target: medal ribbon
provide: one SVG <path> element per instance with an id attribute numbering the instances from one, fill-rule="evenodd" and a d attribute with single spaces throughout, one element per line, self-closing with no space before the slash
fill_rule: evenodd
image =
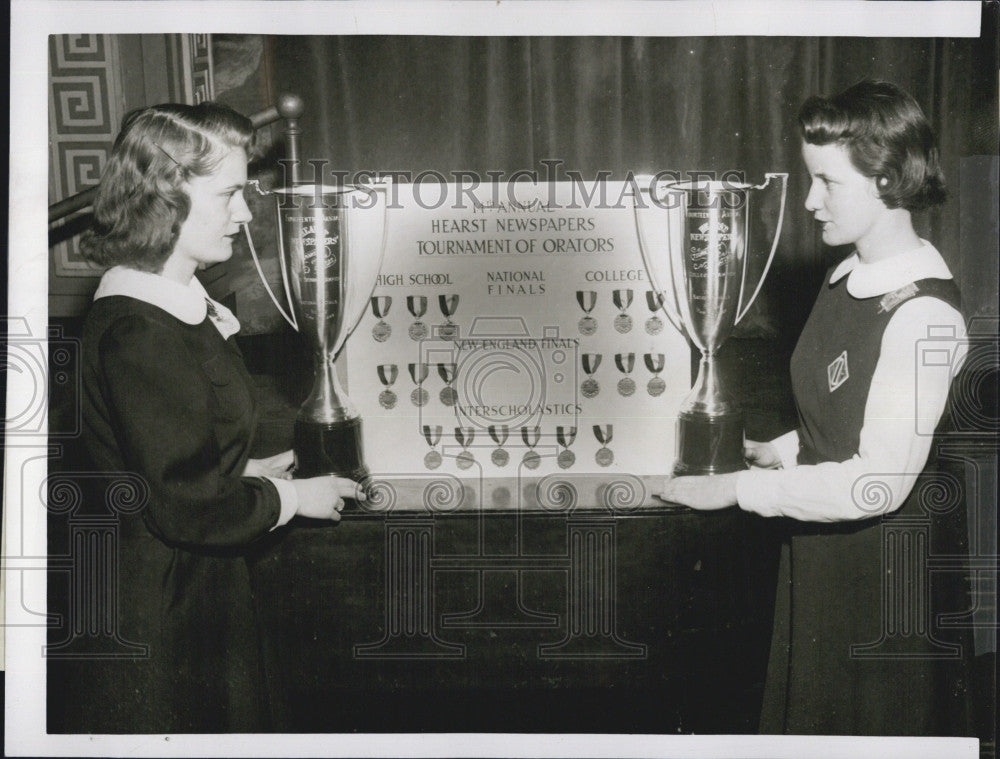
<path id="1" fill-rule="evenodd" d="M 439 305 L 444 317 L 449 318 L 454 314 L 457 309 L 459 301 L 459 294 L 445 295 L 441 295 L 439 295 Z"/>
<path id="2" fill-rule="evenodd" d="M 615 289 L 612 294 L 615 306 L 624 312 L 631 304 L 633 299 L 633 289 Z"/>
<path id="3" fill-rule="evenodd" d="M 648 354 L 644 354 L 644 362 L 649 371 L 657 375 L 664 367 L 665 357 L 663 353 L 653 354 L 646 353 Z"/>
<path id="4" fill-rule="evenodd" d="M 469 427 L 455 427 L 455 438 L 463 448 L 467 448 L 473 441 L 475 434 L 475 428 Z"/>
<path id="5" fill-rule="evenodd" d="M 601 445 L 606 445 L 610 443 L 613 437 L 613 425 L 609 424 L 607 425 L 594 425 L 593 430 L 595 437 Z"/>
<path id="6" fill-rule="evenodd" d="M 581 355 L 583 370 L 589 375 L 591 375 L 595 373 L 600 365 L 602 358 L 602 354 L 595 354 L 585 353 Z"/>
<path id="7" fill-rule="evenodd" d="M 533 448 L 538 442 L 540 438 L 540 426 L 534 426 L 532 427 L 522 427 L 521 432 L 522 439 L 529 448 Z"/>
<path id="8" fill-rule="evenodd" d="M 414 318 L 420 318 L 425 314 L 427 306 L 427 298 L 424 296 L 407 296 L 407 307 L 409 311 Z"/>
<path id="9" fill-rule="evenodd" d="M 647 305 L 650 311 L 654 313 L 660 309 L 664 301 L 664 297 L 662 293 L 650 290 L 645 293 Z"/>
<path id="10" fill-rule="evenodd" d="M 377 368 L 377 372 L 380 380 L 385 387 L 390 387 L 396 380 L 398 376 L 398 366 L 394 364 L 388 365 L 379 365 Z"/>
<path id="11" fill-rule="evenodd" d="M 502 446 L 508 438 L 509 433 L 509 429 L 507 425 L 490 425 L 488 429 L 490 435 L 493 440 L 498 446 Z"/>
<path id="12" fill-rule="evenodd" d="M 558 426 L 556 432 L 557 440 L 563 447 L 568 449 L 574 443 L 577 432 L 577 427 L 566 427 Z"/>
<path id="13" fill-rule="evenodd" d="M 581 308 L 585 313 L 589 314 L 595 306 L 597 294 L 596 291 L 576 291 L 576 298 Z"/>
<path id="14" fill-rule="evenodd" d="M 442 432 L 442 425 L 437 425 L 432 428 L 430 425 L 423 425 L 422 429 L 423 435 L 429 446 L 433 448 L 439 442 Z"/>
<path id="15" fill-rule="evenodd" d="M 391 306 L 392 300 L 391 296 L 375 296 L 371 298 L 371 305 L 374 316 L 379 319 L 383 319 L 388 313 Z"/>
<path id="16" fill-rule="evenodd" d="M 446 384 L 451 384 L 455 377 L 457 366 L 455 363 L 438 363 L 437 368 L 439 375 Z"/>
<path id="17" fill-rule="evenodd" d="M 618 369 L 624 374 L 628 374 L 634 369 L 635 353 L 621 354 L 620 353 L 615 355 L 615 362 Z"/>
<path id="18" fill-rule="evenodd" d="M 429 368 L 427 364 L 421 363 L 410 363 L 408 366 L 409 373 L 415 384 L 420 384 L 428 377 Z"/>

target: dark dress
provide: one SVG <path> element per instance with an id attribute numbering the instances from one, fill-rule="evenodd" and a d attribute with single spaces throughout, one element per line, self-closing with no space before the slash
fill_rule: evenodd
<path id="1" fill-rule="evenodd" d="M 96 662 L 84 676 L 96 701 L 83 730 L 110 733 L 258 731 L 268 729 L 267 691 L 246 552 L 278 522 L 281 504 L 276 487 L 266 479 L 243 477 L 258 418 L 251 382 L 233 339 L 224 340 L 210 319 L 189 326 L 153 305 L 129 297 L 113 296 L 96 300 L 86 320 L 83 338 L 83 415 L 85 442 L 93 466 L 101 472 L 137 472 L 148 483 L 149 499 L 144 509 L 120 517 L 118 631 L 125 640 L 148 646 L 148 659 Z"/>
<path id="2" fill-rule="evenodd" d="M 965 680 L 958 634 L 936 624 L 942 611 L 960 611 L 969 599 L 956 592 L 955 578 L 928 571 L 927 557 L 956 552 L 955 537 L 963 535 L 964 502 L 954 498 L 950 509 L 933 509 L 939 491 L 929 484 L 936 467 L 932 460 L 902 506 L 893 513 L 853 522 L 790 524 L 790 548 L 783 556 L 778 608 L 762 731 L 794 734 L 869 735 L 970 735 L 965 709 Z M 847 276 L 830 285 L 828 279 L 802 332 L 791 362 L 793 388 L 800 419 L 799 465 L 848 460 L 858 452 L 865 407 L 884 332 L 895 309 L 911 297 L 936 297 L 958 308 L 958 292 L 951 280 L 923 280 L 887 296 L 858 299 L 847 293 Z"/>

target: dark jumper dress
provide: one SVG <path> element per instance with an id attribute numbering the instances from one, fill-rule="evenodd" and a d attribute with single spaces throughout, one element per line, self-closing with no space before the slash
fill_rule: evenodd
<path id="1" fill-rule="evenodd" d="M 790 524 L 790 551 L 783 556 L 779 593 L 790 593 L 778 609 L 761 731 L 794 734 L 866 735 L 971 735 L 965 710 L 964 671 L 955 633 L 940 629 L 934 621 L 942 611 L 958 611 L 967 605 L 953 578 L 930 576 L 918 556 L 955 550 L 954 537 L 963 535 L 964 503 L 943 515 L 926 508 L 927 478 L 934 475 L 932 460 L 902 507 L 893 513 L 855 522 Z M 934 297 L 958 308 L 958 291 L 951 280 L 925 279 L 885 296 L 858 299 L 847 293 L 847 276 L 829 285 L 829 274 L 790 361 L 793 389 L 800 420 L 799 465 L 848 460 L 858 452 L 866 402 L 885 330 L 896 307 L 914 297 Z"/>
<path id="2" fill-rule="evenodd" d="M 155 306 L 126 296 L 98 298 L 86 319 L 83 338 L 83 412 L 85 443 L 96 470 L 136 472 L 148 482 L 151 499 L 139 513 L 120 516 L 118 631 L 125 640 L 150 646 L 148 659 L 81 663 L 82 688 L 95 700 L 80 729 L 96 733 L 259 731 L 269 729 L 267 691 L 246 552 L 278 521 L 281 500 L 272 482 L 240 476 L 248 459 L 258 419 L 251 381 L 234 340 L 224 340 L 209 318 L 190 326 Z"/>

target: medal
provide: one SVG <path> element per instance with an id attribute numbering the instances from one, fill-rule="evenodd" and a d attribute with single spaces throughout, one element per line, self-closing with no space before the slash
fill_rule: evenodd
<path id="1" fill-rule="evenodd" d="M 662 294 L 655 291 L 646 291 L 645 296 L 648 309 L 654 314 L 645 322 L 645 329 L 648 334 L 652 335 L 656 335 L 663 331 L 664 325 L 663 321 L 659 317 L 658 313 L 664 301 Z"/>
<path id="2" fill-rule="evenodd" d="M 458 327 L 451 321 L 451 317 L 457 309 L 459 302 L 459 294 L 447 295 L 439 295 L 439 307 L 446 319 L 446 323 L 438 327 L 438 336 L 442 339 L 449 340 L 453 340 L 457 338 L 459 334 Z"/>
<path id="3" fill-rule="evenodd" d="M 614 321 L 615 329 L 620 333 L 624 334 L 630 332 L 633 325 L 632 318 L 626 312 L 633 300 L 633 289 L 617 289 L 613 291 L 612 295 L 615 306 L 620 310 Z"/>
<path id="4" fill-rule="evenodd" d="M 455 437 L 458 443 L 463 447 L 463 451 L 456 457 L 456 463 L 459 468 L 464 470 L 468 469 L 476 463 L 473 454 L 466 449 L 471 445 L 475 435 L 475 428 L 469 427 L 455 427 Z"/>
<path id="5" fill-rule="evenodd" d="M 564 450 L 560 451 L 557 457 L 557 462 L 560 468 L 567 469 L 573 466 L 575 462 L 575 456 L 569 448 L 575 440 L 577 429 L 576 427 L 566 427 L 558 426 L 556 432 L 557 441 L 563 446 Z"/>
<path id="6" fill-rule="evenodd" d="M 595 454 L 595 460 L 597 464 L 603 467 L 610 466 L 614 461 L 614 454 L 607 446 L 611 441 L 613 437 L 613 425 L 608 424 L 603 426 L 599 425 L 594 425 L 593 430 L 595 437 L 602 446 Z"/>
<path id="7" fill-rule="evenodd" d="M 578 325 L 579 331 L 584 335 L 589 336 L 594 334 L 597 329 L 597 321 L 589 315 L 596 303 L 597 292 L 593 291 L 576 291 L 577 302 L 586 315 L 580 319 Z"/>
<path id="8" fill-rule="evenodd" d="M 424 464 L 427 469 L 432 470 L 438 468 L 442 462 L 442 456 L 435 448 L 442 434 L 442 428 L 439 424 L 433 427 L 429 425 L 423 425 L 422 430 L 424 437 L 431 449 L 424 457 Z"/>
<path id="9" fill-rule="evenodd" d="M 379 395 L 379 402 L 382 407 L 389 410 L 395 407 L 397 400 L 397 396 L 391 389 L 391 387 L 398 377 L 398 368 L 396 364 L 377 365 L 377 373 L 380 381 L 386 387 Z"/>
<path id="10" fill-rule="evenodd" d="M 384 321 L 384 317 L 388 314 L 392 301 L 391 296 L 375 296 L 371 298 L 371 305 L 374 316 L 380 320 L 372 327 L 372 335 L 377 342 L 385 342 L 391 335 L 392 330 L 390 325 Z"/>
<path id="11" fill-rule="evenodd" d="M 636 388 L 635 383 L 628 375 L 634 367 L 635 353 L 629 353 L 627 354 L 615 354 L 615 361 L 617 368 L 626 376 L 619 380 L 617 387 L 619 394 L 624 397 L 628 397 L 634 394 Z"/>
<path id="12" fill-rule="evenodd" d="M 498 467 L 502 467 L 506 466 L 509 460 L 509 455 L 502 447 L 509 435 L 509 429 L 507 425 L 490 425 L 488 429 L 489 434 L 498 447 L 491 453 L 491 460 L 494 465 Z"/>
<path id="13" fill-rule="evenodd" d="M 409 363 L 408 370 L 413 381 L 418 386 L 411 392 L 410 399 L 414 406 L 421 407 L 426 405 L 429 399 L 429 394 L 422 386 L 428 375 L 429 368 L 427 364 L 423 364 Z"/>
<path id="14" fill-rule="evenodd" d="M 532 427 L 523 427 L 521 430 L 522 439 L 529 450 L 525 452 L 521 463 L 528 469 L 534 470 L 540 466 L 541 458 L 538 453 L 533 450 L 540 437 L 540 426 L 534 426 Z"/>
<path id="15" fill-rule="evenodd" d="M 445 387 L 440 392 L 439 397 L 441 402 L 446 406 L 454 406 L 458 399 L 458 395 L 451 383 L 454 381 L 456 373 L 456 363 L 439 363 L 437 367 L 439 375 L 445 383 Z"/>
<path id="16" fill-rule="evenodd" d="M 425 314 L 427 306 L 427 298 L 424 296 L 407 296 L 407 308 L 410 313 L 415 319 L 408 329 L 408 333 L 410 338 L 415 341 L 420 341 L 427 337 L 428 333 L 427 326 L 419 319 Z"/>
<path id="17" fill-rule="evenodd" d="M 595 398 L 599 393 L 600 387 L 593 375 L 601 364 L 602 354 L 595 354 L 585 353 L 581 355 L 582 365 L 584 371 L 588 376 L 581 384 L 581 392 L 585 398 Z"/>
<path id="18" fill-rule="evenodd" d="M 647 384 L 647 390 L 650 396 L 656 397 L 662 394 L 666 388 L 666 382 L 659 376 L 659 372 L 663 370 L 664 366 L 665 357 L 663 353 L 653 354 L 648 353 L 644 355 L 644 362 L 646 366 L 654 375 Z"/>

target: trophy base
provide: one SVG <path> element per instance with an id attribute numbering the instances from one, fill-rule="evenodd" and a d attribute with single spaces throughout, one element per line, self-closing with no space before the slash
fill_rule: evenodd
<path id="1" fill-rule="evenodd" d="M 706 475 L 729 473 L 747 469 L 744 458 L 743 415 L 741 410 L 730 414 L 711 416 L 690 412 L 681 412 L 677 421 L 677 456 L 673 469 L 673 476 Z"/>
<path id="2" fill-rule="evenodd" d="M 324 475 L 334 475 L 359 481 L 367 477 L 369 472 L 363 461 L 361 418 L 346 421 L 327 423 L 298 420 L 294 423 L 295 477 L 301 479 Z"/>

